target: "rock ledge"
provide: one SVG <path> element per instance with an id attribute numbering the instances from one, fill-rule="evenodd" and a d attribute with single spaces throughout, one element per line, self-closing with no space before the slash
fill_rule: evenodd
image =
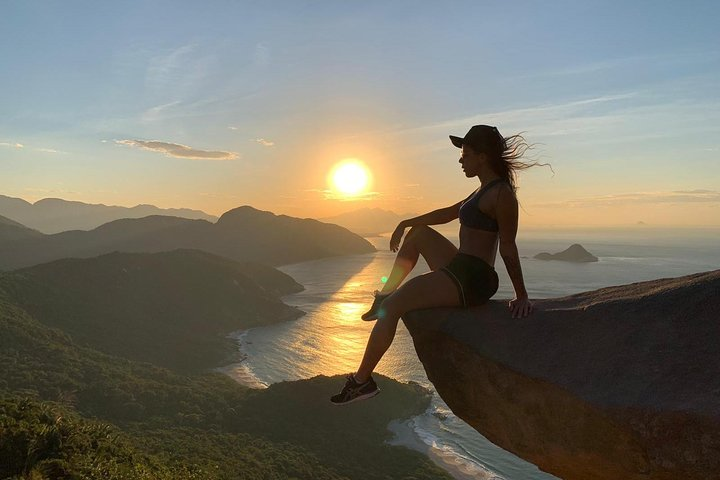
<path id="1" fill-rule="evenodd" d="M 537 300 L 537 312 L 525 319 L 511 319 L 504 302 L 494 301 L 474 309 L 435 309 L 410 312 L 403 317 L 429 379 L 454 413 L 496 444 L 564 479 L 720 479 L 720 282 L 720 270 L 671 279 L 665 279 L 607 288 L 557 299 Z"/>

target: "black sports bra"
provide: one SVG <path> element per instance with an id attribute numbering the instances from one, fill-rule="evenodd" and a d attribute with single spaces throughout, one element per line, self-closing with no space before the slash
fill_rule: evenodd
<path id="1" fill-rule="evenodd" d="M 494 232 L 498 232 L 499 228 L 496 220 L 490 217 L 478 209 L 479 200 L 485 192 L 486 192 L 494 185 L 505 180 L 501 178 L 498 178 L 479 189 L 472 194 L 464 201 L 459 209 L 458 217 L 461 224 L 470 228 Z"/>

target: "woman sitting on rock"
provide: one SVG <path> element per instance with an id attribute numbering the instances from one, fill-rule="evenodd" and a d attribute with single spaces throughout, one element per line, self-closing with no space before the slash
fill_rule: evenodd
<path id="1" fill-rule="evenodd" d="M 526 316 L 534 310 L 525 288 L 515 239 L 518 226 L 518 202 L 516 196 L 516 172 L 538 164 L 518 161 L 529 147 L 520 135 L 504 138 L 494 126 L 476 125 L 463 137 L 450 136 L 450 141 L 462 151 L 459 161 L 466 177 L 478 177 L 482 185 L 467 198 L 453 205 L 401 222 L 391 236 L 390 249 L 398 252 L 394 265 L 382 291 L 376 291 L 374 301 L 369 311 L 362 315 L 363 321 L 378 320 L 371 333 L 361 365 L 355 374 L 349 374 L 345 385 L 341 392 L 330 399 L 333 404 L 342 405 L 374 396 L 380 391 L 370 375 L 393 341 L 399 319 L 408 311 L 436 307 L 469 307 L 483 304 L 497 292 L 498 277 L 493 267 L 498 246 L 515 291 L 515 298 L 508 303 L 513 318 Z M 460 222 L 459 249 L 443 236 L 428 226 L 447 223 L 457 218 Z M 419 255 L 423 256 L 432 271 L 411 279 L 401 286 L 402 282 L 417 263 Z M 405 229 L 409 227 L 409 232 L 400 246 Z"/>

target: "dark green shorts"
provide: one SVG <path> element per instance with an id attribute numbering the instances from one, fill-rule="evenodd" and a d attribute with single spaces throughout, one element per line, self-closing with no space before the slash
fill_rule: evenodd
<path id="1" fill-rule="evenodd" d="M 494 268 L 478 257 L 463 253 L 457 253 L 446 267 L 441 268 L 453 281 L 457 287 L 461 305 L 465 307 L 480 305 L 486 303 L 496 292 L 498 288 L 498 277 Z"/>

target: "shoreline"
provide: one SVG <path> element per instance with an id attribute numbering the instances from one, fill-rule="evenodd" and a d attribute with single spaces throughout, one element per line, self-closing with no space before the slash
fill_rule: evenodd
<path id="1" fill-rule="evenodd" d="M 248 355 L 241 350 L 243 338 L 249 333 L 250 329 L 234 331 L 226 337 L 235 340 L 236 353 L 233 357 L 239 360 L 224 366 L 216 368 L 213 370 L 228 376 L 239 384 L 252 389 L 263 389 L 268 388 L 268 384 L 260 380 L 252 371 L 252 370 L 246 362 Z"/>
<path id="2" fill-rule="evenodd" d="M 417 435 L 413 427 L 415 417 L 405 420 L 393 420 L 388 424 L 387 429 L 394 434 L 394 438 L 384 443 L 390 445 L 404 447 L 422 453 L 436 465 L 448 473 L 456 480 L 503 480 L 499 476 L 477 464 L 467 462 L 455 453 L 451 453 L 427 444 Z"/>

